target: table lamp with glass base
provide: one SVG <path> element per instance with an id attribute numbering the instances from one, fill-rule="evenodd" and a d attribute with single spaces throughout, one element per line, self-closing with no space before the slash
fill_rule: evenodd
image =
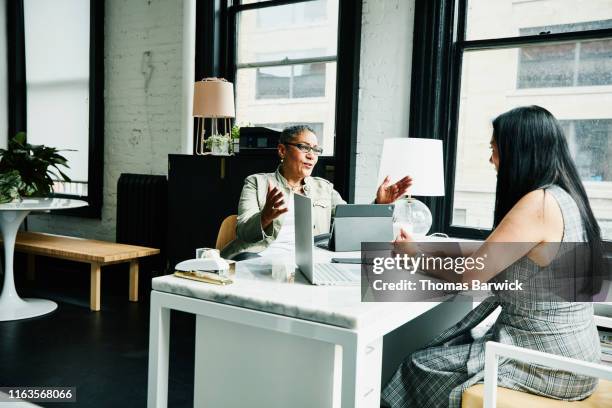
<path id="1" fill-rule="evenodd" d="M 410 196 L 399 198 L 395 203 L 395 207 L 393 215 L 394 238 L 398 236 L 401 228 L 416 238 L 425 236 L 431 228 L 432 224 L 432 217 L 431 212 L 427 206 L 422 202 Z"/>

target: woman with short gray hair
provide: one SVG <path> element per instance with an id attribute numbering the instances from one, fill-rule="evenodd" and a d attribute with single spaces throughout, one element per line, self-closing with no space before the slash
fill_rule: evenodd
<path id="1" fill-rule="evenodd" d="M 334 188 L 332 183 L 322 178 L 310 176 L 323 150 L 319 145 L 314 131 L 307 125 L 290 126 L 283 130 L 279 139 L 278 150 L 280 164 L 275 172 L 254 174 L 245 179 L 238 207 L 237 238 L 222 250 L 222 255 L 227 259 L 245 252 L 272 255 L 293 252 L 294 242 L 293 194 L 302 194 L 311 198 L 313 203 L 313 212 L 314 234 L 329 233 L 332 215 L 336 205 L 346 203 Z M 412 184 L 412 179 L 407 175 L 393 185 L 387 177 L 379 187 L 376 195 L 375 204 L 389 204 L 401 197 Z"/>

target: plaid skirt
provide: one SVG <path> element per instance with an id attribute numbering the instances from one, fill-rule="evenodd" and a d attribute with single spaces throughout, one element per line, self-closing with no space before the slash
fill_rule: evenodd
<path id="1" fill-rule="evenodd" d="M 562 315 L 572 317 L 564 322 L 537 318 L 537 309 L 518 310 L 510 304 L 502 304 L 496 296 L 490 296 L 461 321 L 441 334 L 425 348 L 412 354 L 398 369 L 382 393 L 382 400 L 392 408 L 407 407 L 460 407 L 463 390 L 484 380 L 484 344 L 491 340 L 589 361 L 597 361 L 601 358 L 599 340 L 592 317 L 592 305 L 587 303 L 566 303 L 558 306 Z M 597 379 L 511 360 L 501 359 L 498 371 L 498 385 L 504 387 L 557 399 L 578 400 L 588 397 L 597 386 Z M 477 339 L 471 337 L 470 331 L 501 305 L 503 309 L 496 322 L 485 335 Z"/>

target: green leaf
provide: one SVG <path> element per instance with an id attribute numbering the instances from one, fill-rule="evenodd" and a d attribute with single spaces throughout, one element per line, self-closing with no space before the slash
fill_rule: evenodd
<path id="1" fill-rule="evenodd" d="M 26 140 L 26 133 L 22 131 L 20 132 L 18 132 L 12 140 L 21 145 L 25 144 Z"/>
<path id="2" fill-rule="evenodd" d="M 58 171 L 60 175 L 63 179 L 65 181 L 69 182 L 72 180 L 56 166 L 54 166 L 57 171 Z"/>
<path id="3" fill-rule="evenodd" d="M 8 142 L 8 149 L 0 149 L 0 202 L 5 202 L 21 196 L 46 195 L 52 192 L 54 179 L 62 179 L 66 181 L 70 181 L 69 177 L 59 170 L 59 165 L 69 169 L 66 158 L 60 154 L 58 148 L 41 145 L 31 145 L 26 142 L 26 136 L 24 132 L 20 132 Z M 53 170 L 58 172 L 59 178 Z"/>

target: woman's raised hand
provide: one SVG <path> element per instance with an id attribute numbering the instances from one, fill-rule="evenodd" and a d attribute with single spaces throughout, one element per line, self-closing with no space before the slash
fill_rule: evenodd
<path id="1" fill-rule="evenodd" d="M 261 223 L 262 229 L 266 229 L 274 220 L 282 214 L 287 212 L 288 208 L 285 206 L 284 197 L 283 193 L 275 186 L 273 187 L 271 183 L 268 183 L 268 188 L 266 196 L 266 201 L 264 206 L 261 212 Z"/>
<path id="2" fill-rule="evenodd" d="M 392 185 L 390 185 L 390 177 L 386 176 L 382 184 L 378 188 L 375 202 L 378 204 L 388 204 L 392 203 L 400 197 L 405 194 L 407 190 L 412 184 L 413 179 L 409 176 L 406 176 Z"/>

